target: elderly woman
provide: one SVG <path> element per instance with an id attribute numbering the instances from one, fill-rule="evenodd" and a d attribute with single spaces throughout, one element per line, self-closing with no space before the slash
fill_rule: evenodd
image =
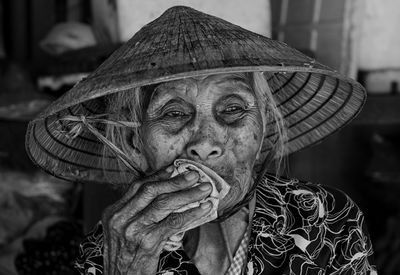
<path id="1" fill-rule="evenodd" d="M 144 27 L 93 73 L 58 100 L 29 125 L 27 136 L 27 149 L 33 161 L 53 175 L 72 181 L 109 183 L 122 190 L 120 199 L 105 210 L 102 220 L 81 244 L 81 255 L 75 264 L 82 274 L 377 274 L 371 262 L 372 249 L 361 212 L 351 199 L 339 191 L 319 185 L 277 177 L 281 161 L 285 155 L 315 143 L 350 121 L 359 111 L 365 99 L 365 92 L 357 82 L 340 75 L 284 44 L 248 31 L 215 17 L 184 7 L 174 7 Z"/>

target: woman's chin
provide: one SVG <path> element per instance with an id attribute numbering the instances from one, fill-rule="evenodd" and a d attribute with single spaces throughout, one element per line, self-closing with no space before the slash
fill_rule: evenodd
<path id="1" fill-rule="evenodd" d="M 226 196 L 219 202 L 218 211 L 218 217 L 222 217 L 220 216 L 225 215 L 230 212 L 231 212 L 232 209 L 236 208 L 237 204 L 241 203 L 246 196 L 251 187 L 252 183 L 251 181 L 244 183 L 240 183 L 236 182 L 232 185 L 230 181 L 229 183 L 231 187 L 231 188 Z"/>

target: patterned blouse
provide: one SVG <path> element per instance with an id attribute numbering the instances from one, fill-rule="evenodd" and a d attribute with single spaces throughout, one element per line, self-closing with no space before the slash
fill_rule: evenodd
<path id="1" fill-rule="evenodd" d="M 256 274 L 280 275 L 331 274 L 342 274 L 373 275 L 378 274 L 372 258 L 373 251 L 362 213 L 355 203 L 346 195 L 338 190 L 292 179 L 285 179 L 267 175 L 257 187 L 256 196 L 256 205 L 252 222 L 244 273 L 249 275 Z M 76 263 L 77 269 L 83 274 L 97 275 L 102 274 L 103 257 L 102 259 L 103 239 L 102 228 L 99 223 L 80 246 L 80 255 Z M 160 255 L 157 275 L 178 274 L 201 274 L 182 249 L 171 252 L 164 252 Z"/>

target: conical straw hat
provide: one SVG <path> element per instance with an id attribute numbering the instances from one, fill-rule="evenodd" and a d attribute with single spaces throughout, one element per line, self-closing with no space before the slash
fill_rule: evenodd
<path id="1" fill-rule="evenodd" d="M 116 51 L 90 75 L 57 100 L 29 124 L 26 139 L 27 152 L 36 164 L 53 175 L 69 180 L 75 180 L 87 182 L 105 182 L 104 173 L 114 175 L 114 180 L 138 176 L 129 169 L 121 170 L 116 155 L 102 155 L 103 145 L 90 131 L 82 131 L 74 138 L 69 138 L 60 132 L 61 123 L 59 119 L 67 115 L 86 117 L 104 113 L 106 107 L 101 96 L 131 89 L 140 86 L 189 77 L 213 74 L 237 72 L 252 72 L 257 71 L 275 73 L 267 80 L 281 83 L 271 91 L 285 120 L 288 131 L 288 154 L 318 142 L 343 126 L 357 115 L 365 100 L 365 91 L 359 83 L 340 74 L 308 57 L 285 44 L 249 31 L 216 17 L 208 15 L 187 7 L 177 6 L 167 10 L 158 18 L 145 26 L 132 37 L 129 41 Z M 104 134 L 105 125 L 97 125 L 98 131 Z M 265 139 L 273 139 L 273 135 L 269 135 Z"/>

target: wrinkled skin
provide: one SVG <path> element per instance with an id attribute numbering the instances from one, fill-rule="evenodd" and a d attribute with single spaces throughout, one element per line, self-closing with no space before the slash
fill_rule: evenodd
<path id="1" fill-rule="evenodd" d="M 147 160 L 149 168 L 147 172 L 150 176 L 133 183 L 131 188 L 120 201 L 107 209 L 103 217 L 105 228 L 105 274 L 155 274 L 159 257 L 166 240 L 185 226 L 207 214 L 210 209 L 208 204 L 180 213 L 171 213 L 184 205 L 205 198 L 210 192 L 209 184 L 193 187 L 199 176 L 195 174 L 191 180 L 186 174 L 169 179 L 171 171 L 164 170 L 177 158 L 185 158 L 199 162 L 215 170 L 232 188 L 220 204 L 218 211 L 220 215 L 227 211 L 244 198 L 252 183 L 253 167 L 258 155 L 263 136 L 261 112 L 257 106 L 257 101 L 253 91 L 242 81 L 234 79 L 229 75 L 217 75 L 200 78 L 180 80 L 161 84 L 155 89 L 148 106 L 142 128 L 142 137 L 146 147 L 142 152 Z M 205 274 L 211 274 L 212 262 L 207 265 L 207 259 L 200 259 L 197 264 L 206 264 L 198 268 Z"/>

